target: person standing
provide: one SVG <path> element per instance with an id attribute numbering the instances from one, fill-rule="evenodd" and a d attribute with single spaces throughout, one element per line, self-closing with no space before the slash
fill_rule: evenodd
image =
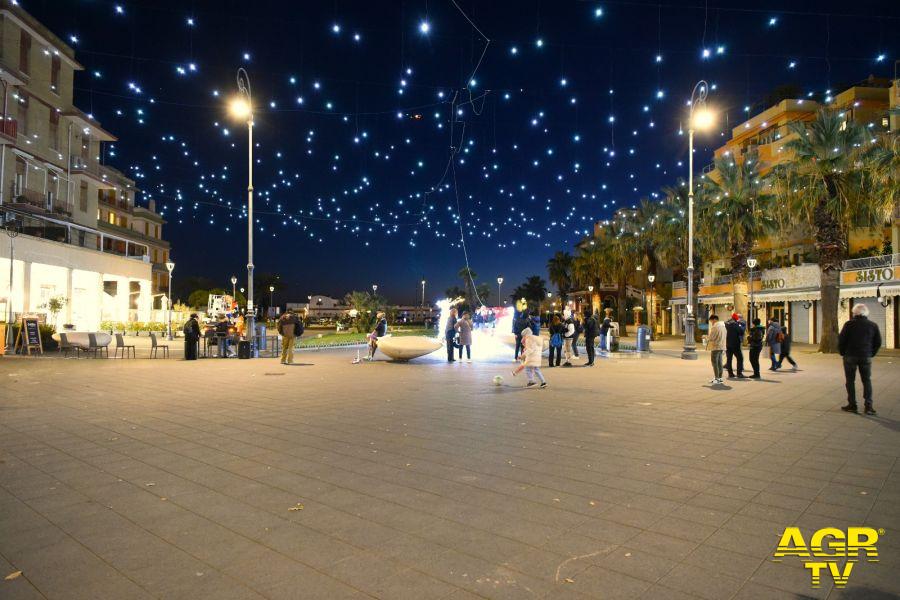
<path id="1" fill-rule="evenodd" d="M 749 357 L 750 363 L 753 369 L 753 374 L 750 378 L 761 379 L 760 370 L 759 357 L 763 347 L 765 339 L 765 329 L 761 324 L 761 320 L 755 317 L 748 333 L 749 353 Z"/>
<path id="2" fill-rule="evenodd" d="M 198 356 L 198 348 L 201 333 L 197 313 L 192 313 L 184 326 L 183 331 L 185 337 L 184 346 L 184 354 L 185 360 L 197 360 Z"/>
<path id="3" fill-rule="evenodd" d="M 450 308 L 449 315 L 444 332 L 447 351 L 448 362 L 455 362 L 454 353 L 457 320 L 457 312 L 456 308 Z"/>
<path id="4" fill-rule="evenodd" d="M 584 331 L 584 328 L 582 320 L 582 315 L 577 312 L 573 314 L 573 319 L 575 330 L 572 342 L 572 349 L 575 358 L 580 358 L 580 355 L 578 345 L 579 338 Z"/>
<path id="5" fill-rule="evenodd" d="M 781 328 L 782 337 L 781 352 L 778 362 L 778 368 L 781 368 L 783 362 L 786 360 L 792 365 L 792 371 L 796 372 L 798 365 L 790 355 L 791 347 L 791 337 L 787 327 L 783 326 Z"/>
<path id="6" fill-rule="evenodd" d="M 570 315 L 563 324 L 564 330 L 563 337 L 565 361 L 563 364 L 564 367 L 572 367 L 571 361 L 573 354 L 573 342 L 576 334 L 576 330 L 574 318 Z"/>
<path id="7" fill-rule="evenodd" d="M 292 364 L 296 330 L 298 322 L 298 319 L 291 309 L 288 309 L 281 317 L 278 322 L 278 330 L 282 337 L 282 341 L 281 364 Z"/>
<path id="8" fill-rule="evenodd" d="M 611 309 L 606 309 L 605 316 L 600 327 L 601 346 L 601 350 L 608 352 L 611 352 L 611 335 L 610 333 L 612 329 Z"/>
<path id="9" fill-rule="evenodd" d="M 721 323 L 717 315 L 713 314 L 709 318 L 709 330 L 707 340 L 707 347 L 710 351 L 714 377 L 710 382 L 712 385 L 724 383 L 723 378 L 723 369 L 722 360 L 726 345 L 727 332 L 724 324 Z"/>
<path id="10" fill-rule="evenodd" d="M 595 340 L 599 332 L 598 315 L 594 313 L 588 315 L 584 322 L 585 342 L 586 350 L 588 361 L 584 366 L 593 366 L 595 357 Z"/>
<path id="11" fill-rule="evenodd" d="M 523 332 L 524 356 L 524 365 L 528 382 L 525 387 L 532 387 L 537 384 L 534 380 L 535 376 L 540 382 L 540 388 L 547 388 L 547 383 L 541 371 L 542 340 L 540 335 L 534 335 L 530 329 Z"/>
<path id="12" fill-rule="evenodd" d="M 367 336 L 369 340 L 369 353 L 365 360 L 374 361 L 374 356 L 377 349 L 377 340 L 387 334 L 387 323 L 385 313 L 379 310 L 376 314 L 376 325 L 372 332 Z"/>
<path id="13" fill-rule="evenodd" d="M 464 312 L 461 319 L 456 322 L 456 329 L 459 339 L 459 359 L 462 360 L 463 356 L 463 348 L 466 352 L 466 362 L 471 362 L 471 352 L 472 336 L 473 322 L 469 312 Z"/>
<path id="14" fill-rule="evenodd" d="M 732 365 L 732 359 L 736 357 L 737 369 L 737 378 L 744 378 L 743 369 L 743 359 L 742 346 L 746 328 L 746 324 L 741 318 L 739 314 L 735 312 L 725 324 L 726 332 L 726 368 L 730 379 L 735 377 Z"/>
<path id="15" fill-rule="evenodd" d="M 549 345 L 549 362 L 548 367 L 559 366 L 561 361 L 561 351 L 564 344 L 563 337 L 565 333 L 565 329 L 558 315 L 553 315 L 548 327 L 548 331 L 550 336 Z"/>
<path id="16" fill-rule="evenodd" d="M 515 347 L 514 360 L 518 360 L 520 353 L 522 350 L 522 335 L 525 328 L 530 328 L 530 322 L 527 317 L 527 313 L 523 312 L 514 314 L 513 325 L 513 332 L 515 336 Z"/>
<path id="17" fill-rule="evenodd" d="M 779 365 L 777 357 L 781 352 L 781 343 L 784 337 L 777 319 L 773 318 L 769 323 L 766 333 L 766 343 L 770 349 L 770 355 L 771 365 L 769 370 L 773 371 L 777 371 Z"/>
<path id="18" fill-rule="evenodd" d="M 858 369 L 863 386 L 864 406 L 865 415 L 877 415 L 873 407 L 873 398 L 871 378 L 871 370 L 872 358 L 876 356 L 882 344 L 880 331 L 877 325 L 868 319 L 869 311 L 868 307 L 862 304 L 853 305 L 851 319 L 844 324 L 839 335 L 838 349 L 843 361 L 848 402 L 842 409 L 847 412 L 858 413 L 855 389 L 856 372 Z"/>

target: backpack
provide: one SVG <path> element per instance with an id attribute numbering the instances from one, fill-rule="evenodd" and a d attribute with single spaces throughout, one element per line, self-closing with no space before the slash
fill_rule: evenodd
<path id="1" fill-rule="evenodd" d="M 775 340 L 779 344 L 784 342 L 785 338 L 785 336 L 783 332 L 780 331 L 776 333 Z"/>
<path id="2" fill-rule="evenodd" d="M 302 320 L 298 319 L 294 325 L 294 337 L 298 337 L 302 336 L 305 330 Z"/>
<path id="3" fill-rule="evenodd" d="M 186 335 L 192 335 L 193 333 L 193 328 L 191 327 L 191 323 L 192 319 L 188 319 L 190 320 L 186 321 L 183 327 L 183 333 Z"/>
<path id="4" fill-rule="evenodd" d="M 563 343 L 561 334 L 557 332 L 553 333 L 550 339 L 550 346 L 556 348 L 562 347 Z"/>

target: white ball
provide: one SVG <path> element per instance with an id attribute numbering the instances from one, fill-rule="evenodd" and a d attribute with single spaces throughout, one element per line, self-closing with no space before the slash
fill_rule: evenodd
<path id="1" fill-rule="evenodd" d="M 495 375 L 497 376 L 494 376 L 493 381 L 494 385 L 498 386 L 502 385 L 503 381 L 503 377 L 499 375 Z"/>

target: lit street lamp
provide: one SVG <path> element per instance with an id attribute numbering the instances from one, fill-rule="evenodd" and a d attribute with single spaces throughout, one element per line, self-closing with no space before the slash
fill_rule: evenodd
<path id="1" fill-rule="evenodd" d="M 232 298 L 236 300 L 236 289 L 237 277 L 233 275 L 230 280 L 232 284 L 233 290 Z"/>
<path id="2" fill-rule="evenodd" d="M 374 296 L 377 292 L 378 285 L 374 284 L 372 285 L 373 294 Z"/>
<path id="3" fill-rule="evenodd" d="M 502 302 L 503 302 L 502 298 L 501 287 L 504 280 L 502 276 L 497 278 L 498 290 L 498 306 L 502 306 Z"/>
<path id="4" fill-rule="evenodd" d="M 697 360 L 696 345 L 694 334 L 695 320 L 693 301 L 694 264 L 693 263 L 693 139 L 695 128 L 702 129 L 707 129 L 713 124 L 713 116 L 711 112 L 706 106 L 706 99 L 709 87 L 706 81 L 701 80 L 693 88 L 690 102 L 689 121 L 689 146 L 688 165 L 689 171 L 688 194 L 688 224 L 689 242 L 688 246 L 687 287 L 684 349 L 681 355 L 682 359 Z"/>
<path id="5" fill-rule="evenodd" d="M 753 322 L 754 299 L 753 296 L 753 269 L 757 266 L 758 262 L 756 258 L 751 257 L 747 259 L 747 265 L 749 268 L 749 285 L 750 293 L 748 315 L 748 322 L 751 326 Z"/>
<path id="6" fill-rule="evenodd" d="M 14 238 L 19 235 L 19 231 L 16 220 L 6 222 L 5 229 L 10 241 L 10 258 L 9 281 L 7 300 L 7 308 L 8 316 L 7 320 L 8 346 L 11 354 L 13 353 L 15 342 L 13 334 L 13 282 L 14 250 Z"/>
<path id="7" fill-rule="evenodd" d="M 248 130 L 248 218 L 248 259 L 247 268 L 248 272 L 247 319 L 248 340 L 250 344 L 251 356 L 256 356 L 255 335 L 255 315 L 253 281 L 253 229 L 254 225 L 253 216 L 253 111 L 251 89 L 249 77 L 244 68 L 239 68 L 237 74 L 238 96 L 231 101 L 230 111 L 235 118 L 246 119 Z"/>
<path id="8" fill-rule="evenodd" d="M 270 303 L 269 305 L 270 311 L 274 304 L 273 299 L 273 297 L 275 288 L 273 284 L 269 286 L 270 296 Z"/>
<path id="9" fill-rule="evenodd" d="M 175 265 L 171 260 L 165 264 L 169 274 L 168 281 L 168 292 L 167 317 L 167 328 L 168 340 L 174 340 L 171 324 L 172 291 L 172 275 Z"/>
<path id="10" fill-rule="evenodd" d="M 654 335 L 653 318 L 655 310 L 654 304 L 655 288 L 655 274 L 648 274 L 647 278 L 649 283 L 651 284 L 651 289 L 650 300 L 648 308 L 648 325 L 650 329 L 651 340 L 654 340 Z"/>
<path id="11" fill-rule="evenodd" d="M 426 280 L 422 278 L 421 282 L 422 290 L 422 306 L 425 306 L 426 302 L 425 301 L 425 290 Z"/>

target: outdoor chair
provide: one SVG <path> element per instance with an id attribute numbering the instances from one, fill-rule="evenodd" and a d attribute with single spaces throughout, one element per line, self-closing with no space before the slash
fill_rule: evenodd
<path id="1" fill-rule="evenodd" d="M 158 344 L 158 343 L 156 334 L 151 332 L 150 334 L 151 343 L 150 354 L 150 358 L 158 358 L 158 353 L 161 348 L 163 351 L 164 358 L 168 358 L 169 354 L 169 350 L 168 345 L 162 344 L 164 345 Z"/>
<path id="2" fill-rule="evenodd" d="M 122 358 L 129 358 L 129 351 L 132 357 L 136 358 L 136 352 L 135 345 L 126 345 L 123 334 L 115 333 L 116 343 L 114 356 L 118 358 L 120 350 L 122 353 Z"/>
<path id="3" fill-rule="evenodd" d="M 99 357 L 103 357 L 103 352 L 106 351 L 106 356 L 108 359 L 108 347 L 99 345 L 96 338 L 96 334 L 92 333 L 88 333 L 89 343 L 89 347 L 83 349 L 83 351 L 92 353 L 95 358 Z"/>
<path id="4" fill-rule="evenodd" d="M 59 342 L 58 351 L 63 353 L 64 357 L 68 357 L 70 352 L 74 352 L 77 359 L 79 351 L 81 350 L 81 348 L 70 343 L 69 344 L 68 338 L 66 333 L 59 333 Z"/>

